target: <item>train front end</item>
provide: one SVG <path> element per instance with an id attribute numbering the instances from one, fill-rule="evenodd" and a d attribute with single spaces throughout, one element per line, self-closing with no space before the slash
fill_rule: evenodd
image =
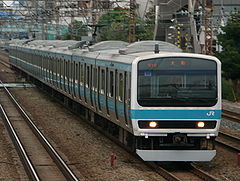
<path id="1" fill-rule="evenodd" d="M 133 63 L 131 95 L 131 115 L 133 127 L 133 131 L 136 138 L 136 152 L 144 161 L 210 161 L 216 155 L 216 151 L 214 147 L 214 141 L 216 137 L 220 126 L 221 112 L 221 63 L 217 58 L 209 56 L 193 54 L 176 53 L 171 55 L 162 53 L 137 58 Z"/>

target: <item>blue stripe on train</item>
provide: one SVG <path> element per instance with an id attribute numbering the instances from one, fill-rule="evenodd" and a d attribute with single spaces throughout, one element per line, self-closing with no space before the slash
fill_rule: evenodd
<path id="1" fill-rule="evenodd" d="M 221 119 L 221 110 L 131 110 L 131 118 L 134 119 Z"/>

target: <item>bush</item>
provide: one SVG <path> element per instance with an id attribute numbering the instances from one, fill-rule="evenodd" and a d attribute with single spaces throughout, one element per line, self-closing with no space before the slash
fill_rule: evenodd
<path id="1" fill-rule="evenodd" d="M 232 91 L 232 86 L 233 86 L 231 82 L 223 78 L 222 81 L 222 98 L 230 101 L 234 101 L 234 97 Z"/>

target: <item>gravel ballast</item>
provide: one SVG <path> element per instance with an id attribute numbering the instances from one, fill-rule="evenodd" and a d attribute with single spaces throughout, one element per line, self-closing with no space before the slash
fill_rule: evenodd
<path id="1" fill-rule="evenodd" d="M 139 160 L 135 158 L 111 141 L 99 133 L 94 129 L 79 118 L 64 108 L 58 103 L 57 103 L 47 95 L 46 95 L 35 88 L 27 88 L 25 89 L 12 89 L 17 98 L 31 115 L 36 123 L 53 143 L 65 156 L 69 160 L 68 163 L 76 167 L 83 176 L 88 180 L 99 180 L 106 181 L 127 180 L 125 181 L 140 180 L 148 181 L 157 180 L 166 180 L 148 168 Z M 110 167 L 110 157 L 112 153 L 116 154 L 117 159 L 114 167 Z"/>

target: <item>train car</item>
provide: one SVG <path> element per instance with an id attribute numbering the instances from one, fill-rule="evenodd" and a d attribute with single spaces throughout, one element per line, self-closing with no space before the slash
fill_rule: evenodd
<path id="1" fill-rule="evenodd" d="M 86 42 L 66 41 L 35 41 L 9 44 L 10 60 L 12 66 L 25 72 L 31 76 L 82 106 L 80 111 L 84 108 L 86 117 L 90 121 L 110 134 L 134 151 L 145 161 L 210 161 L 215 155 L 214 141 L 218 134 L 221 116 L 221 63 L 216 57 L 199 54 L 182 53 L 180 49 L 169 43 L 158 41 L 146 41 L 130 44 L 120 41 L 107 41 L 98 43 L 92 46 L 87 46 Z"/>

